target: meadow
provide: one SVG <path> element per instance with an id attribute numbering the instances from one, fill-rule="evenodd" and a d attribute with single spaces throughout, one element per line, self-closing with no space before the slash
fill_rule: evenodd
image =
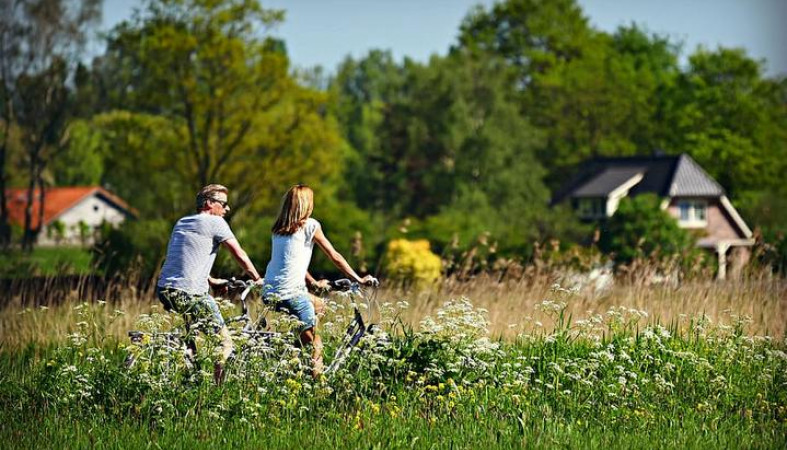
<path id="1" fill-rule="evenodd" d="M 210 371 L 187 369 L 177 354 L 162 352 L 145 355 L 129 370 L 122 363 L 131 348 L 126 333 L 129 329 L 159 330 L 178 326 L 177 318 L 160 310 L 149 293 L 130 289 L 115 299 L 85 303 L 74 297 L 56 305 L 26 305 L 12 298 L 0 313 L 0 403 L 0 441 L 7 447 L 189 448 L 198 447 L 261 447 L 372 448 L 577 447 L 784 448 L 787 443 L 787 342 L 785 338 L 787 283 L 782 279 L 752 278 L 726 282 L 694 281 L 675 286 L 632 284 L 615 286 L 603 292 L 563 289 L 546 278 L 504 282 L 482 277 L 469 282 L 445 282 L 438 290 L 381 289 L 363 312 L 385 331 L 366 338 L 339 372 L 314 380 L 309 376 L 309 358 L 288 339 L 280 341 L 274 356 L 254 358 L 240 370 L 229 370 L 225 384 L 215 386 Z M 321 323 L 329 358 L 349 319 L 349 299 L 335 297 Z M 200 359 L 211 359 L 212 340 L 200 340 Z M 285 317 L 273 316 L 273 327 L 287 331 L 292 325 Z M 238 308 L 225 301 L 225 314 Z"/>

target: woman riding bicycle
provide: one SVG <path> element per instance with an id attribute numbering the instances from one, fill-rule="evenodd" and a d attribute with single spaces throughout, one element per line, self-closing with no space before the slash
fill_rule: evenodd
<path id="1" fill-rule="evenodd" d="M 312 356 L 313 376 L 317 377 L 323 370 L 321 338 L 316 334 L 317 314 L 323 313 L 324 303 L 320 298 L 310 294 L 307 289 L 307 282 L 315 288 L 328 288 L 327 280 L 315 281 L 307 271 L 315 242 L 334 264 L 353 281 L 368 285 L 376 284 L 377 280 L 369 275 L 362 278 L 353 269 L 325 236 L 318 221 L 310 217 L 313 210 L 313 190 L 305 185 L 294 185 L 284 196 L 278 217 L 272 228 L 272 255 L 265 274 L 265 285 L 263 297 L 266 302 L 274 302 L 276 307 L 296 316 L 301 323 L 300 338 L 302 344 L 312 344 L 313 350 Z"/>

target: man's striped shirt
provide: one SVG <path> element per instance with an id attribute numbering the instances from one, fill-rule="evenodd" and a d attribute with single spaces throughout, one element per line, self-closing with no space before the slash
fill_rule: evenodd
<path id="1" fill-rule="evenodd" d="M 228 224 L 222 217 L 203 213 L 182 217 L 176 224 L 172 232 L 167 251 L 167 255 L 157 284 L 161 287 L 168 287 L 182 290 L 190 294 L 203 294 L 208 292 L 209 286 L 207 281 L 221 243 L 235 237 Z"/>

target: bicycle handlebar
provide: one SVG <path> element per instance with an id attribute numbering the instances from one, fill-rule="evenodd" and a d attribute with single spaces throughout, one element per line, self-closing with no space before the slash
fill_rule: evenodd
<path id="1" fill-rule="evenodd" d="M 357 283 L 353 282 L 349 279 L 343 278 L 344 279 L 333 280 L 330 284 L 331 289 L 340 291 L 349 290 L 358 285 Z"/>
<path id="2" fill-rule="evenodd" d="M 330 282 L 330 287 L 332 290 L 343 291 L 351 290 L 361 286 L 361 284 L 350 280 L 346 278 L 335 280 Z M 244 290 L 244 294 L 248 290 L 254 287 L 256 283 L 250 280 L 246 281 L 233 278 L 227 282 L 227 288 L 231 290 Z M 368 285 L 372 287 L 379 287 L 379 282 L 376 278 Z M 242 298 L 246 298 L 243 294 Z"/>
<path id="3" fill-rule="evenodd" d="M 248 281 L 240 280 L 233 278 L 232 278 L 228 281 L 227 285 L 227 289 L 244 289 L 248 287 L 254 283 L 252 281 Z"/>
<path id="4" fill-rule="evenodd" d="M 242 315 L 233 321 L 245 320 L 250 320 L 248 307 L 246 299 L 251 291 L 259 285 L 253 281 L 249 280 L 238 280 L 233 277 L 227 282 L 226 287 L 230 290 L 242 290 L 240 297 L 242 308 Z M 349 292 L 354 295 L 361 295 L 361 284 L 345 278 L 330 282 L 330 290 L 334 290 L 340 292 Z M 379 287 L 379 282 L 376 278 L 372 278 L 368 284 L 370 287 Z"/>
<path id="5" fill-rule="evenodd" d="M 331 282 L 330 286 L 332 290 L 341 291 L 354 291 L 359 289 L 362 285 L 361 283 L 355 282 L 345 278 L 337 280 Z M 380 282 L 376 278 L 372 278 L 372 280 L 365 286 L 374 287 L 378 287 Z"/>

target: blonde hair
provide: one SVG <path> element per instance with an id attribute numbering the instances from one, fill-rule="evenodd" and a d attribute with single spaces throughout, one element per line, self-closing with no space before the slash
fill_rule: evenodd
<path id="1" fill-rule="evenodd" d="M 284 196 L 278 217 L 272 228 L 273 233 L 279 235 L 291 235 L 300 229 L 305 223 L 310 216 L 313 210 L 313 191 L 309 186 L 299 184 L 290 188 Z"/>
<path id="2" fill-rule="evenodd" d="M 215 193 L 221 193 L 228 194 L 228 188 L 222 185 L 218 184 L 211 184 L 202 188 L 198 193 L 196 197 L 196 208 L 197 212 L 201 211 L 205 207 L 207 200 L 216 200 Z"/>

